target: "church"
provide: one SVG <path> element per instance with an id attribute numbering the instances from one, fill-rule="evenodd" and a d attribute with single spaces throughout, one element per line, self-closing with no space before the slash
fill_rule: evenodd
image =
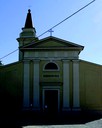
<path id="1" fill-rule="evenodd" d="M 83 110 L 102 112 L 102 65 L 97 64 L 85 61 L 80 59 L 80 53 L 84 50 L 84 46 L 79 45 L 69 41 L 61 39 L 57 37 L 50 36 L 42 39 L 39 39 L 36 35 L 36 30 L 33 24 L 31 11 L 29 8 L 26 18 L 25 24 L 18 38 L 17 37 L 19 52 L 19 61 L 5 65 L 0 65 L 0 96 L 1 106 L 9 109 L 19 109 L 23 111 L 45 112 L 52 113 L 57 113 L 73 111 L 85 111 Z"/>

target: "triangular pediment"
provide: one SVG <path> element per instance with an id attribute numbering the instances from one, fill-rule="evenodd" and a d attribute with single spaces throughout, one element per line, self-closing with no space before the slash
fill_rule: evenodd
<path id="1" fill-rule="evenodd" d="M 84 47 L 80 45 L 74 43 L 64 40 L 54 37 L 48 37 L 43 39 L 42 39 L 36 42 L 33 42 L 27 45 L 22 47 L 21 49 L 30 49 L 28 50 L 33 49 L 78 49 L 82 50 Z"/>
<path id="2" fill-rule="evenodd" d="M 65 44 L 57 40 L 53 40 L 52 38 L 51 40 L 46 40 L 36 46 L 36 47 L 46 47 L 47 48 L 47 47 L 50 47 L 51 48 L 51 47 L 67 47 L 68 45 Z M 70 46 L 69 47 L 70 47 Z"/>

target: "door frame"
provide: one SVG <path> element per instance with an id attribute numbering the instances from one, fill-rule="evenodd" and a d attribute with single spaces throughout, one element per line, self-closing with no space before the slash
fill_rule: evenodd
<path id="1" fill-rule="evenodd" d="M 44 108 L 45 100 L 45 91 L 50 90 L 57 90 L 58 92 L 58 113 L 60 110 L 60 87 L 56 86 L 43 86 L 42 91 L 42 108 L 44 113 L 45 106 Z"/>

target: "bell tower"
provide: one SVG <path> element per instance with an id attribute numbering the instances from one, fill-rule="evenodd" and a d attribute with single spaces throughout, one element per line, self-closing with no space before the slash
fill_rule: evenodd
<path id="1" fill-rule="evenodd" d="M 25 24 L 26 25 L 22 28 L 22 32 L 20 33 L 19 38 L 17 38 L 18 43 L 19 41 L 19 60 L 22 60 L 23 56 L 23 54 L 20 50 L 20 47 L 22 47 L 33 42 L 34 41 L 38 40 L 38 38 L 36 36 L 36 30 L 33 26 L 32 18 L 31 14 L 31 10 L 29 8 L 28 11 L 26 19 Z"/>

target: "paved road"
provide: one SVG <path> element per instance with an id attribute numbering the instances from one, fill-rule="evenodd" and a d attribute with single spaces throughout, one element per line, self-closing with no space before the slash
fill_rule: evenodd
<path id="1" fill-rule="evenodd" d="M 25 114 L 21 114 L 18 116 L 9 116 L 11 115 L 6 116 L 2 115 L 0 121 L 0 128 L 1 128 L 3 124 L 4 127 L 5 125 L 10 127 L 17 128 L 102 128 L 102 116 L 101 116 L 94 114 L 90 113 L 92 114 L 83 113 L 85 114 L 79 113 L 81 114 L 74 113 L 73 115 L 72 113 L 68 115 L 64 115 L 58 116 L 60 115 L 53 116 L 55 115 L 48 117 L 50 116 L 41 115 L 43 116 L 36 114 L 38 115 L 31 113 L 23 113 Z"/>
<path id="2" fill-rule="evenodd" d="M 88 126 L 82 125 L 56 125 L 58 126 L 53 125 L 51 126 L 28 126 L 23 128 L 90 128 Z"/>
<path id="3" fill-rule="evenodd" d="M 96 121 L 89 122 L 85 124 L 80 125 L 82 124 L 78 125 L 47 125 L 43 126 L 45 125 L 39 126 L 41 125 L 37 126 L 26 126 L 22 128 L 102 128 L 102 119 L 98 119 L 100 120 L 94 120 Z"/>
<path id="4" fill-rule="evenodd" d="M 97 120 L 84 124 L 90 128 L 102 128 L 102 119 L 98 119 L 100 120 Z"/>
<path id="5" fill-rule="evenodd" d="M 53 125 L 51 126 L 28 126 L 23 128 L 90 128 L 88 126 L 82 125 L 56 125 L 58 126 Z"/>

